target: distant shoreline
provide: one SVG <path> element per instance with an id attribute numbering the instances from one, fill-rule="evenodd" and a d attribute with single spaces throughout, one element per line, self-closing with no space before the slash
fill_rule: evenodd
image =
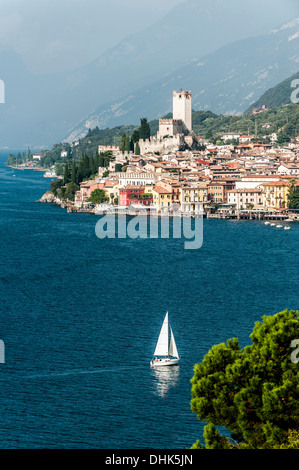
<path id="1" fill-rule="evenodd" d="M 28 169 L 28 170 L 32 170 L 44 172 L 51 171 L 50 169 L 39 168 L 33 167 L 24 166 L 18 167 L 9 165 L 8 166 L 6 162 L 6 167 L 17 170 L 21 170 L 22 171 Z"/>

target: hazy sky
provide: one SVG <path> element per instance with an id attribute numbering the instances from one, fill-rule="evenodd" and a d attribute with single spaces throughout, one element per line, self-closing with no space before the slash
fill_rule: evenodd
<path id="1" fill-rule="evenodd" d="M 73 69 L 78 65 L 86 64 L 130 34 L 140 31 L 160 19 L 172 8 L 184 0 L 0 0 L 0 47 L 7 49 L 12 49 L 19 53 L 28 67 L 36 73 L 42 73 Z"/>
<path id="2" fill-rule="evenodd" d="M 78 66 L 85 65 L 133 33 L 141 31 L 164 17 L 172 8 L 187 0 L 0 0 L 0 49 L 8 49 L 17 52 L 31 71 L 38 74 L 60 71 L 73 70 Z M 231 9 L 231 27 L 234 28 L 235 3 L 240 12 L 252 6 L 253 0 L 243 0 L 234 3 L 234 0 L 188 0 L 189 5 L 195 2 L 196 8 L 200 5 L 207 10 L 212 3 L 214 7 L 213 14 L 217 14 L 217 5 Z M 298 7 L 298 0 L 271 0 L 271 17 L 278 6 L 293 15 Z M 269 10 L 266 6 L 266 0 L 259 0 L 257 13 L 260 23 L 262 18 L 266 20 Z M 213 34 L 217 35 L 216 29 Z"/>

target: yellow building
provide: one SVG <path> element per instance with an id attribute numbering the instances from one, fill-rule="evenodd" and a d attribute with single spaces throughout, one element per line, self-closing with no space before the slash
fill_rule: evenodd
<path id="1" fill-rule="evenodd" d="M 119 184 L 117 180 L 112 180 L 108 181 L 105 181 L 103 190 L 104 189 L 106 194 L 109 198 L 109 203 L 112 204 L 116 198 L 119 198 Z"/>
<path id="2" fill-rule="evenodd" d="M 288 203 L 289 181 L 287 180 L 281 180 L 275 182 L 262 184 L 262 188 L 264 189 L 263 198 L 263 204 L 265 208 L 270 209 L 282 209 L 288 207 Z"/>
<path id="3" fill-rule="evenodd" d="M 200 183 L 183 184 L 180 188 L 180 200 L 181 210 L 183 213 L 187 213 L 191 214 L 195 212 L 202 212 L 204 208 L 204 204 L 208 201 L 208 183 L 198 182 Z"/>
<path id="4" fill-rule="evenodd" d="M 166 212 L 170 207 L 172 203 L 172 190 L 164 188 L 164 187 L 157 185 L 153 187 L 151 191 L 153 195 L 153 206 L 158 210 L 156 211 Z M 146 188 L 145 188 L 145 192 L 151 192 L 146 190 L 148 189 Z"/>

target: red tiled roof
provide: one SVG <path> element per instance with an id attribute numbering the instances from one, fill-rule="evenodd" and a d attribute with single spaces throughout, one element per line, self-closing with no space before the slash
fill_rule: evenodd
<path id="1" fill-rule="evenodd" d="M 170 191 L 160 186 L 156 186 L 152 189 L 156 192 L 160 194 L 170 194 L 173 192 L 171 191 Z"/>

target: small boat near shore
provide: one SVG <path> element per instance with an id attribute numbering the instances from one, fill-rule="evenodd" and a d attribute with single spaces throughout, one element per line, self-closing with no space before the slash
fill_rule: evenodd
<path id="1" fill-rule="evenodd" d="M 180 359 L 177 349 L 173 333 L 170 325 L 168 319 L 168 312 L 167 312 L 162 326 L 156 347 L 154 354 L 155 358 L 151 360 L 150 364 L 152 368 L 153 367 L 170 366 L 177 365 Z M 169 333 L 170 335 L 170 341 L 169 338 Z"/>
<path id="2" fill-rule="evenodd" d="M 289 230 L 292 228 L 290 226 L 286 226 L 285 225 L 284 230 Z"/>
<path id="3" fill-rule="evenodd" d="M 57 178 L 57 176 L 56 172 L 52 171 L 46 171 L 43 176 L 45 177 L 43 178 Z"/>

